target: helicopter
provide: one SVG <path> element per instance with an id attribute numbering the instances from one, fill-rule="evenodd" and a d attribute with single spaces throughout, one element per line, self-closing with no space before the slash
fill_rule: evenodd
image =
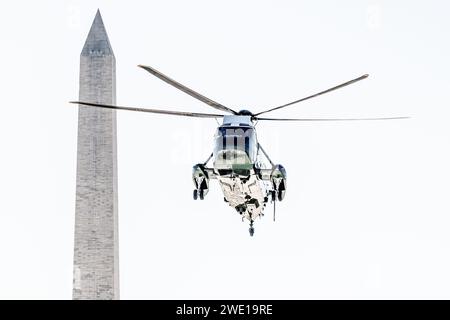
<path id="1" fill-rule="evenodd" d="M 192 178 L 194 185 L 193 200 L 203 200 L 208 193 L 210 180 L 217 180 L 223 192 L 224 200 L 240 215 L 241 219 L 249 221 L 249 235 L 254 236 L 254 223 L 257 218 L 264 216 L 264 209 L 270 201 L 273 205 L 273 218 L 275 222 L 276 202 L 284 200 L 287 188 L 287 176 L 286 169 L 280 164 L 273 163 L 257 138 L 255 126 L 260 121 L 291 121 L 304 122 L 327 121 L 352 121 L 405 119 L 409 117 L 348 118 L 280 118 L 266 117 L 262 115 L 308 100 L 344 87 L 367 78 L 368 73 L 356 78 L 325 90 L 288 103 L 255 113 L 245 109 L 238 111 L 210 99 L 163 74 L 150 66 L 137 65 L 141 68 L 167 83 L 222 113 L 203 113 L 147 108 L 131 107 L 103 104 L 94 102 L 74 101 L 69 102 L 83 106 L 119 110 L 123 110 L 190 117 L 222 119 L 222 124 L 218 126 L 214 136 L 214 149 L 205 162 L 193 165 Z M 212 167 L 207 166 L 212 160 Z"/>

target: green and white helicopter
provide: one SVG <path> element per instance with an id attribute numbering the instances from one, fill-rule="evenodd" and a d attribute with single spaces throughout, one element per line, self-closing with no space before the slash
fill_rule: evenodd
<path id="1" fill-rule="evenodd" d="M 211 179 L 218 180 L 224 195 L 224 201 L 236 210 L 243 220 L 248 220 L 250 224 L 249 232 L 252 237 L 254 233 L 254 222 L 257 217 L 262 216 L 267 203 L 273 202 L 273 217 L 275 221 L 275 203 L 284 199 L 287 187 L 287 176 L 285 168 L 281 165 L 273 163 L 261 145 L 258 141 L 255 126 L 258 121 L 295 121 L 299 122 L 334 121 L 388 120 L 409 118 L 407 117 L 356 118 L 274 118 L 261 115 L 296 104 L 344 87 L 367 78 L 366 74 L 315 94 L 266 110 L 254 113 L 248 110 L 242 110 L 238 111 L 210 99 L 172 79 L 149 66 L 139 65 L 143 69 L 167 83 L 201 101 L 223 113 L 201 113 L 109 105 L 94 102 L 82 101 L 70 102 L 83 106 L 161 114 L 189 117 L 222 119 L 222 123 L 215 131 L 213 151 L 205 162 L 194 165 L 192 176 L 194 184 L 193 198 L 203 200 L 209 190 L 209 183 Z M 212 160 L 212 167 L 207 165 Z"/>

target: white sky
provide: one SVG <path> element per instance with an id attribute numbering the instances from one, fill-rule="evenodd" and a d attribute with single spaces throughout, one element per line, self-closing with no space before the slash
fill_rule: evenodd
<path id="1" fill-rule="evenodd" d="M 450 298 L 450 232 L 450 155 L 449 66 L 450 46 L 448 40 L 450 6 L 444 1 L 328 1 L 195 1 L 12 1 L 0 3 L 0 85 L 1 89 L 0 134 L 2 153 L 0 163 L 0 299 L 71 299 L 76 160 L 77 108 L 66 102 L 78 98 L 79 55 L 96 11 L 100 8 L 117 61 L 117 100 L 119 104 L 209 112 L 213 110 L 136 67 L 137 63 L 151 65 L 177 80 L 226 105 L 258 111 L 294 100 L 369 72 L 370 78 L 341 90 L 272 114 L 280 116 L 326 117 L 411 115 L 413 119 L 407 121 L 343 123 L 258 123 L 260 142 L 275 162 L 285 165 L 288 173 L 288 188 L 285 201 L 279 204 L 276 224 L 269 214 L 256 223 L 255 237 L 249 238 L 247 223 L 242 223 L 237 213 L 225 204 L 218 184 L 212 180 L 210 193 L 203 202 L 192 200 L 191 165 L 205 160 L 211 151 L 215 121 L 118 112 L 120 259 L 121 299 L 201 299 L 406 298 Z"/>

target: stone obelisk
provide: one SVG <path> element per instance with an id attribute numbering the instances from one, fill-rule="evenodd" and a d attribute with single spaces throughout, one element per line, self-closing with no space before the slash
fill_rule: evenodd
<path id="1" fill-rule="evenodd" d="M 74 260 L 73 299 L 119 299 L 118 228 L 117 151 L 116 132 L 116 115 L 115 110 L 103 109 L 93 107 L 79 106 L 78 123 L 76 198 Z M 109 104 L 115 104 L 116 97 L 115 59 L 99 10 L 96 15 L 81 53 L 80 64 L 79 101 Z"/>

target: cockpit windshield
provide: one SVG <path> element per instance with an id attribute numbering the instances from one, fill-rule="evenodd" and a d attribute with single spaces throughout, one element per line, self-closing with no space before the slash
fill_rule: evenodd
<path id="1" fill-rule="evenodd" d="M 254 128 L 249 126 L 222 126 L 217 129 L 214 139 L 215 139 L 214 157 L 215 161 L 214 164 L 217 169 L 250 169 L 255 161 L 256 159 L 257 148 L 256 143 L 256 134 Z"/>

